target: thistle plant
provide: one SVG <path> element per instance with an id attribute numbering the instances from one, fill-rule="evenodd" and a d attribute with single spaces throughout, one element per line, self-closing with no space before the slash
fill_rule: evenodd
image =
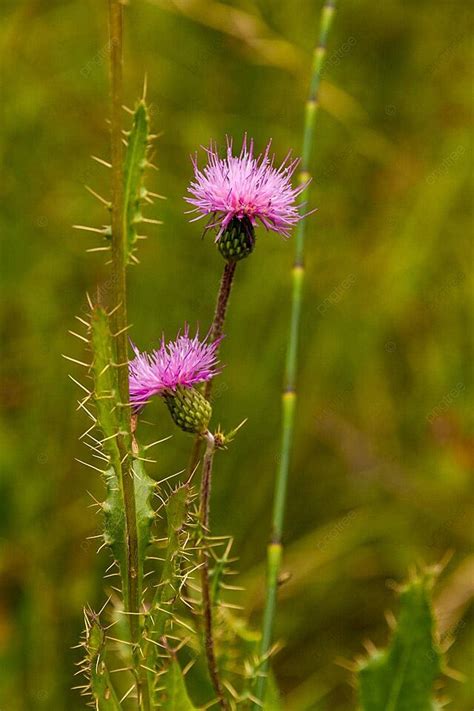
<path id="1" fill-rule="evenodd" d="M 101 515 L 99 547 L 109 550 L 112 560 L 106 571 L 107 597 L 99 613 L 88 606 L 84 610 L 85 628 L 80 645 L 84 654 L 79 671 L 86 678 L 80 689 L 98 711 L 196 710 L 189 688 L 188 673 L 200 692 L 202 709 L 217 705 L 223 709 L 279 709 L 278 691 L 269 669 L 277 587 L 282 549 L 281 542 L 290 451 L 294 426 L 297 349 L 303 275 L 304 215 L 312 134 L 320 74 L 333 3 L 324 6 L 320 46 L 316 51 L 312 85 L 307 109 L 302 162 L 298 188 L 291 183 L 299 162 L 290 155 L 276 168 L 269 143 L 261 154 L 254 155 L 254 142 L 244 137 L 239 155 L 233 156 L 233 139 L 228 139 L 224 158 L 212 142 L 207 152 L 208 164 L 201 170 L 194 158 L 194 176 L 187 200 L 197 214 L 193 221 L 208 217 L 205 231 L 213 230 L 216 244 L 225 262 L 214 318 L 207 335 L 191 334 L 187 324 L 172 341 L 162 338 L 158 349 L 140 350 L 130 340 L 127 312 L 127 269 L 138 263 L 136 252 L 143 224 L 160 222 L 142 214 L 144 206 L 152 204 L 153 193 L 146 186 L 151 141 L 146 95 L 135 104 L 130 131 L 122 131 L 122 38 L 123 6 L 119 0 L 109 0 L 112 99 L 111 144 L 111 167 L 111 200 L 96 195 L 111 214 L 111 224 L 101 228 L 81 227 L 99 233 L 104 242 L 93 250 L 110 251 L 113 292 L 111 304 L 104 304 L 100 294 L 89 300 L 89 316 L 79 320 L 86 330 L 77 336 L 88 345 L 89 362 L 73 360 L 87 369 L 87 385 L 77 382 L 85 393 L 78 403 L 93 423 L 81 437 L 101 466 L 88 465 L 101 473 L 105 493 L 103 501 L 93 501 Z M 254 251 L 257 231 L 262 228 L 288 238 L 293 227 L 297 227 L 292 312 L 283 407 L 282 446 L 273 513 L 273 533 L 268 552 L 266 604 L 261 633 L 250 629 L 227 600 L 227 592 L 242 589 L 227 582 L 234 571 L 231 536 L 213 536 L 211 517 L 212 476 L 219 455 L 229 449 L 243 423 L 224 432 L 212 422 L 211 386 L 222 370 L 219 353 L 236 264 Z M 427 586 L 423 581 L 412 594 L 404 596 L 400 621 L 390 652 L 359 665 L 360 697 L 364 711 L 405 711 L 419 698 L 419 708 L 431 708 L 431 685 L 439 670 L 439 659 L 433 641 L 433 620 Z M 164 475 L 148 452 L 165 439 L 142 443 L 142 414 L 153 397 L 161 398 L 178 430 L 195 438 L 190 472 Z M 422 664 L 423 689 L 404 670 L 403 660 L 419 648 L 435 655 L 430 666 Z M 200 483 L 196 485 L 202 448 Z"/>
<path id="2" fill-rule="evenodd" d="M 135 349 L 136 356 L 129 365 L 130 379 L 130 399 L 135 409 L 141 409 L 152 395 L 158 394 L 163 398 L 176 425 L 185 432 L 194 433 L 208 442 L 203 463 L 201 491 L 198 521 L 200 529 L 199 542 L 201 546 L 209 530 L 209 515 L 212 471 L 216 439 L 209 431 L 208 427 L 212 412 L 211 403 L 195 388 L 197 384 L 210 381 L 217 373 L 216 350 L 220 340 L 209 343 L 199 341 L 197 335 L 190 340 L 187 326 L 182 336 L 178 336 L 176 341 L 166 344 L 162 342 L 161 348 L 150 354 L 142 353 Z M 209 554 L 203 546 L 200 563 L 201 573 L 201 589 L 204 624 L 205 649 L 210 677 L 220 704 L 223 708 L 228 708 L 219 676 L 214 648 L 212 599 L 210 595 L 209 572 Z M 222 446 L 226 439 L 222 437 Z"/>
<path id="3" fill-rule="evenodd" d="M 197 213 L 192 222 L 208 218 L 204 231 L 212 230 L 216 232 L 215 241 L 220 253 L 226 261 L 218 292 L 214 317 L 210 332 L 211 342 L 219 341 L 222 336 L 237 263 L 251 254 L 254 250 L 256 242 L 256 227 L 260 225 L 288 239 L 292 228 L 304 217 L 296 203 L 297 198 L 308 186 L 303 180 L 297 188 L 291 186 L 291 179 L 299 163 L 299 159 L 291 159 L 290 152 L 277 169 L 274 165 L 274 156 L 270 156 L 271 140 L 260 155 L 254 156 L 254 141 L 244 136 L 239 155 L 233 156 L 233 139 L 227 138 L 225 156 L 221 159 L 216 142 L 212 142 L 206 152 L 208 161 L 202 171 L 198 165 L 197 156 L 193 157 L 194 177 L 188 189 L 191 196 L 185 199 L 192 207 L 190 214 Z M 189 466 L 191 472 L 197 464 L 202 442 L 197 438 L 194 445 Z M 205 397 L 210 400 L 213 384 L 209 379 L 205 388 Z"/>
<path id="4" fill-rule="evenodd" d="M 213 408 L 199 387 L 208 384 L 220 371 L 217 352 L 223 334 L 211 330 L 205 338 L 190 335 L 188 326 L 171 342 L 162 341 L 159 348 L 149 352 L 130 346 L 135 356 L 129 361 L 129 328 L 127 320 L 127 268 L 137 262 L 136 251 L 140 224 L 160 222 L 142 215 L 142 209 L 154 196 L 144 184 L 150 142 L 148 114 L 145 97 L 136 106 L 123 150 L 122 111 L 122 5 L 112 0 L 109 5 L 112 93 L 111 144 L 112 195 L 110 202 L 92 191 L 111 213 L 111 226 L 100 228 L 78 226 L 101 234 L 105 243 L 93 250 L 110 252 L 113 288 L 112 305 L 103 305 L 100 294 L 89 300 L 90 318 L 80 320 L 87 330 L 77 336 L 86 341 L 92 356 L 90 364 L 83 363 L 93 384 L 79 404 L 94 421 L 82 438 L 104 467 L 92 467 L 102 473 L 106 494 L 103 502 L 95 502 L 102 516 L 99 548 L 107 547 L 113 556 L 105 578 L 118 579 L 99 614 L 88 608 L 85 613 L 86 627 L 81 645 L 86 653 L 80 669 L 87 679 L 80 689 L 97 709 L 123 709 L 131 705 L 143 711 L 159 708 L 194 708 L 188 696 L 180 659 L 184 644 L 194 656 L 201 645 L 210 685 L 221 708 L 229 708 L 229 680 L 222 681 L 220 638 L 232 636 L 222 612 L 226 607 L 224 578 L 229 574 L 231 539 L 214 539 L 210 530 L 211 479 L 215 452 L 228 447 L 239 428 L 226 434 L 220 429 L 209 431 Z M 154 395 L 162 398 L 175 424 L 186 433 L 193 433 L 206 443 L 198 505 L 191 478 L 169 491 L 164 480 L 154 479 L 144 468 L 151 463 L 146 451 L 161 440 L 144 445 L 139 442 L 141 413 Z M 230 687 L 235 697 L 248 692 Z"/>

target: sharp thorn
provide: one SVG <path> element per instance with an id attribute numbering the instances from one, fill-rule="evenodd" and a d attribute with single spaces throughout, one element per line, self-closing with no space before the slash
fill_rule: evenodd
<path id="1" fill-rule="evenodd" d="M 106 167 L 111 168 L 112 166 L 111 164 L 104 160 L 96 156 L 92 155 L 91 158 Z"/>
<path id="2" fill-rule="evenodd" d="M 69 333 L 84 342 L 89 343 L 89 340 L 83 336 L 71 330 L 68 330 Z"/>
<path id="3" fill-rule="evenodd" d="M 103 235 L 107 233 L 107 232 L 106 228 L 97 228 L 89 226 L 81 225 L 73 225 L 71 226 L 75 229 L 92 232 L 98 233 Z"/>
<path id="4" fill-rule="evenodd" d="M 63 358 L 70 361 L 82 366 L 89 368 L 91 367 L 91 364 L 89 364 L 85 363 L 73 358 L 68 356 L 64 354 L 61 354 Z"/>
<path id="5" fill-rule="evenodd" d="M 101 195 L 96 192 L 91 188 L 89 186 L 85 185 L 86 190 L 108 208 L 112 207 L 111 206 L 111 202 L 102 197 Z"/>

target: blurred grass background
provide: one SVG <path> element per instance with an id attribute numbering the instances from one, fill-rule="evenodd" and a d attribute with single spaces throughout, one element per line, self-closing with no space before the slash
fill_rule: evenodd
<path id="1" fill-rule="evenodd" d="M 453 711 L 473 708 L 474 591 L 471 373 L 472 205 L 468 190 L 472 104 L 472 9 L 461 1 L 374 2 L 341 1 L 330 42 L 321 95 L 323 110 L 317 127 L 311 203 L 320 209 L 308 224 L 307 269 L 297 436 L 287 511 L 285 568 L 292 576 L 282 588 L 277 630 L 286 645 L 274 663 L 289 711 L 343 711 L 356 705 L 349 673 L 334 662 L 361 653 L 364 638 L 383 645 L 388 635 L 383 611 L 397 607 L 387 579 L 402 580 L 413 563 L 438 561 L 448 549 L 455 551 L 438 587 L 436 600 L 443 639 L 456 637 L 449 663 L 472 678 L 465 684 L 446 682 Z M 95 473 L 74 461 L 86 455 L 77 438 L 87 424 L 74 407 L 78 392 L 67 374 L 80 375 L 59 354 L 84 355 L 68 332 L 86 306 L 85 292 L 108 282 L 102 257 L 84 252 L 98 243 L 93 236 L 71 230 L 72 223 L 103 224 L 106 215 L 82 187 L 84 183 L 107 195 L 108 172 L 89 158 L 90 154 L 108 156 L 108 60 L 105 4 L 90 0 L 6 0 L 1 9 L 0 48 L 3 77 L 0 153 L 2 160 L 2 387 L 4 422 L 1 436 L 2 476 L 0 484 L 0 699 L 8 711 L 81 709 L 82 701 L 70 690 L 83 602 L 101 606 L 106 553 L 97 556 L 89 537 L 98 526 L 86 490 L 100 496 L 101 486 Z M 278 159 L 300 146 L 303 109 L 321 2 L 261 0 L 131 0 L 126 19 L 126 92 L 130 105 L 140 93 L 146 71 L 155 130 L 164 132 L 155 149 L 159 172 L 148 177 L 151 188 L 168 196 L 147 213 L 165 221 L 140 248 L 141 265 L 130 272 L 130 313 L 134 340 L 144 349 L 156 344 L 163 331 L 172 337 L 185 319 L 208 326 L 222 263 L 209 237 L 201 243 L 199 227 L 187 223 L 183 196 L 192 171 L 188 156 L 201 144 L 249 132 L 261 148 L 271 136 Z M 226 363 L 215 404 L 216 419 L 230 427 L 248 415 L 249 421 L 230 451 L 218 459 L 213 503 L 215 531 L 233 533 L 245 587 L 244 603 L 255 624 L 262 608 L 264 560 L 279 435 L 279 396 L 289 312 L 291 243 L 261 232 L 254 257 L 239 265 L 223 354 Z M 192 440 L 174 430 L 160 403 L 154 404 L 141 436 L 149 441 L 173 433 L 173 440 L 161 445 L 153 472 L 158 478 L 184 467 Z"/>

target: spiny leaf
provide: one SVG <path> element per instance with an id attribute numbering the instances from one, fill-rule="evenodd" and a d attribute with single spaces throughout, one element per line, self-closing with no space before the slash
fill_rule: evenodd
<path id="1" fill-rule="evenodd" d="M 129 264 L 132 260 L 132 256 L 137 239 L 137 224 L 142 220 L 141 206 L 144 195 L 146 191 L 143 186 L 143 174 L 147 162 L 146 158 L 147 154 L 149 137 L 149 121 L 147 108 L 145 103 L 142 99 L 138 104 L 133 117 L 133 125 L 129 135 L 124 164 L 124 227 L 125 251 Z"/>
<path id="2" fill-rule="evenodd" d="M 127 144 L 123 166 L 123 178 L 124 186 L 122 222 L 123 226 L 124 253 L 128 264 L 138 261 L 134 255 L 136 243 L 139 238 L 137 231 L 138 224 L 145 222 L 160 224 L 159 221 L 146 218 L 142 216 L 141 207 L 144 202 L 152 202 L 151 197 L 163 197 L 148 191 L 144 185 L 144 171 L 149 163 L 147 158 L 151 137 L 149 131 L 149 113 L 145 102 L 142 98 L 138 103 L 133 114 L 133 121 L 131 130 L 127 133 Z M 80 225 L 75 225 L 76 228 L 102 234 L 110 245 L 112 230 L 110 226 L 99 228 Z M 89 191 L 110 210 L 110 203 L 88 187 Z M 103 160 L 93 156 L 98 162 L 110 168 L 110 164 Z M 100 247 L 89 251 L 106 250 L 110 247 Z"/>
<path id="3" fill-rule="evenodd" d="M 431 601 L 432 576 L 425 575 L 408 583 L 402 591 L 400 600 L 401 606 L 398 622 L 389 647 L 385 650 L 373 653 L 367 660 L 361 663 L 358 673 L 360 702 L 362 711 L 433 711 L 435 702 L 433 698 L 433 685 L 441 669 L 441 655 L 434 638 L 434 618 Z"/>
<path id="4" fill-rule="evenodd" d="M 165 697 L 159 707 L 165 711 L 198 711 L 193 704 L 188 695 L 182 670 L 181 669 L 177 660 L 173 657 L 166 673 L 162 679 L 164 683 L 165 693 Z"/>
<path id="5" fill-rule="evenodd" d="M 103 449 L 109 456 L 112 462 L 121 461 L 116 437 L 119 431 L 120 405 L 118 397 L 118 391 L 117 370 L 112 366 L 115 361 L 113 339 L 110 331 L 109 316 L 101 306 L 95 306 L 92 310 L 90 323 L 91 331 L 91 343 L 93 351 L 92 373 L 94 380 L 94 396 L 97 412 L 98 424 L 104 436 Z"/>
<path id="6" fill-rule="evenodd" d="M 251 628 L 243 618 L 235 616 L 232 612 L 226 609 L 221 611 L 221 617 L 223 641 L 221 647 L 225 650 L 220 659 L 220 663 L 225 665 L 230 663 L 245 670 L 243 680 L 236 678 L 236 689 L 239 695 L 239 701 L 244 704 L 243 708 L 247 708 L 246 703 L 252 703 L 255 699 L 254 688 L 262 666 L 262 660 L 259 656 L 259 651 L 261 636 L 260 632 Z M 281 711 L 282 707 L 279 690 L 273 672 L 269 669 L 264 701 L 263 705 L 259 702 L 264 711 Z"/>
<path id="7" fill-rule="evenodd" d="M 120 711 L 121 707 L 117 696 L 113 687 L 108 669 L 104 658 L 105 650 L 105 633 L 96 614 L 89 611 L 85 613 L 86 625 L 85 641 L 84 644 L 87 653 L 86 662 L 86 674 L 89 684 L 89 688 L 84 691 L 86 695 L 90 690 L 95 702 L 95 708 L 99 711 Z"/>
<path id="8" fill-rule="evenodd" d="M 105 474 L 107 489 L 107 498 L 103 505 L 104 517 L 104 541 L 109 545 L 120 568 L 124 584 L 126 584 L 127 577 L 125 573 L 127 562 L 126 523 L 121 491 L 115 470 L 112 466 Z M 142 462 L 134 459 L 133 466 L 133 472 L 135 493 L 138 541 L 138 581 L 143 581 L 143 572 L 146 550 L 150 542 L 151 526 L 155 515 L 150 502 L 156 483 L 146 474 Z M 124 589 L 124 597 L 126 600 L 126 593 Z"/>
<path id="9" fill-rule="evenodd" d="M 109 316 L 101 306 L 94 306 L 91 315 L 91 338 L 94 355 L 92 366 L 94 381 L 94 396 L 97 412 L 97 422 L 103 434 L 102 449 L 109 459 L 110 465 L 105 474 L 107 489 L 107 498 L 103 505 L 104 517 L 104 540 L 111 547 L 113 554 L 119 565 L 124 586 L 124 601 L 128 599 L 127 580 L 127 555 L 126 522 L 120 481 L 129 474 L 123 471 L 123 458 L 120 453 L 117 437 L 119 431 L 125 440 L 125 445 L 130 457 L 132 443 L 122 419 L 129 416 L 128 408 L 120 406 L 117 376 L 117 369 L 113 367 L 114 359 L 114 342 L 110 331 Z M 138 579 L 141 585 L 146 549 L 150 542 L 150 530 L 155 515 L 151 505 L 151 497 L 156 485 L 154 481 L 148 477 L 140 460 L 134 459 L 132 469 L 135 491 L 139 562 Z"/>
<path id="10" fill-rule="evenodd" d="M 143 574 L 143 568 L 146 552 L 151 540 L 151 527 L 155 518 L 155 513 L 151 503 L 152 495 L 156 488 L 156 482 L 147 475 L 143 463 L 139 460 L 134 460 L 133 467 L 135 489 L 138 539 L 139 562 L 141 574 Z"/>
<path id="11" fill-rule="evenodd" d="M 145 666 L 152 670 L 156 668 L 158 653 L 157 644 L 165 634 L 168 622 L 171 618 L 172 604 L 177 597 L 180 583 L 180 554 L 188 512 L 188 507 L 190 496 L 190 485 L 186 482 L 171 493 L 166 504 L 167 536 L 167 543 L 165 559 L 163 565 L 160 583 L 157 588 L 150 609 L 151 613 L 145 623 L 146 638 L 150 640 L 144 646 Z M 155 679 L 151 676 L 150 685 L 154 684 Z"/>
<path id="12" fill-rule="evenodd" d="M 116 456 L 120 456 L 116 439 L 119 432 L 125 437 L 128 430 L 126 419 L 130 417 L 130 409 L 120 402 L 118 382 L 118 372 L 116 366 L 115 341 L 110 328 L 110 317 L 103 307 L 96 304 L 92 309 L 90 322 L 91 334 L 91 344 L 93 352 L 92 373 L 94 381 L 94 398 L 97 410 L 97 417 L 98 425 L 104 434 L 103 448 L 114 462 Z M 131 451 L 131 439 L 129 435 L 125 442 L 127 450 Z"/>
<path id="13" fill-rule="evenodd" d="M 222 555 L 223 556 L 214 555 L 214 564 L 211 576 L 211 598 L 213 605 L 217 605 L 220 601 L 222 589 L 223 579 L 227 571 L 228 566 L 231 561 L 230 556 L 230 552 L 233 541 L 230 537 Z"/>
<path id="14" fill-rule="evenodd" d="M 166 555 L 162 571 L 161 580 L 152 604 L 152 611 L 156 609 L 155 623 L 151 633 L 158 639 L 164 634 L 167 615 L 159 612 L 168 605 L 176 598 L 180 582 L 179 577 L 179 567 L 180 563 L 179 556 L 183 531 L 187 516 L 190 493 L 190 485 L 186 483 L 182 485 L 170 494 L 166 507 L 167 531 L 167 542 Z"/>

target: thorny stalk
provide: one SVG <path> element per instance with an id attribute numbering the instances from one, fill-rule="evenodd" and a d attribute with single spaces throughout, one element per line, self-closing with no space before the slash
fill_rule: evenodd
<path id="1" fill-rule="evenodd" d="M 109 20 L 111 87 L 111 146 L 112 168 L 112 278 L 114 286 L 114 298 L 113 329 L 116 334 L 115 341 L 115 350 L 120 400 L 124 409 L 120 418 L 120 431 L 117 438 L 121 462 L 120 471 L 116 473 L 120 482 L 125 514 L 127 551 L 127 579 L 123 581 L 125 611 L 128 615 L 131 642 L 136 645 L 135 656 L 139 656 L 140 626 L 141 582 L 138 575 L 139 568 L 138 557 L 138 537 L 136 517 L 136 507 L 131 450 L 131 432 L 129 402 L 127 313 L 126 238 L 124 200 L 123 167 L 122 121 L 123 25 L 123 6 L 120 0 L 108 0 Z M 149 695 L 142 692 L 141 674 L 135 669 L 137 691 L 140 705 Z"/>
<path id="2" fill-rule="evenodd" d="M 219 705 L 223 709 L 229 708 L 220 679 L 215 652 L 213 629 L 213 615 L 209 576 L 209 553 L 205 545 L 201 553 L 201 569 L 202 608 L 204 623 L 205 650 L 209 675 L 216 694 Z M 206 442 L 206 450 L 204 455 L 200 495 L 199 520 L 203 536 L 207 536 L 209 532 L 210 512 L 210 501 L 213 463 L 215 450 L 215 442 L 212 434 L 208 431 L 205 436 Z"/>

